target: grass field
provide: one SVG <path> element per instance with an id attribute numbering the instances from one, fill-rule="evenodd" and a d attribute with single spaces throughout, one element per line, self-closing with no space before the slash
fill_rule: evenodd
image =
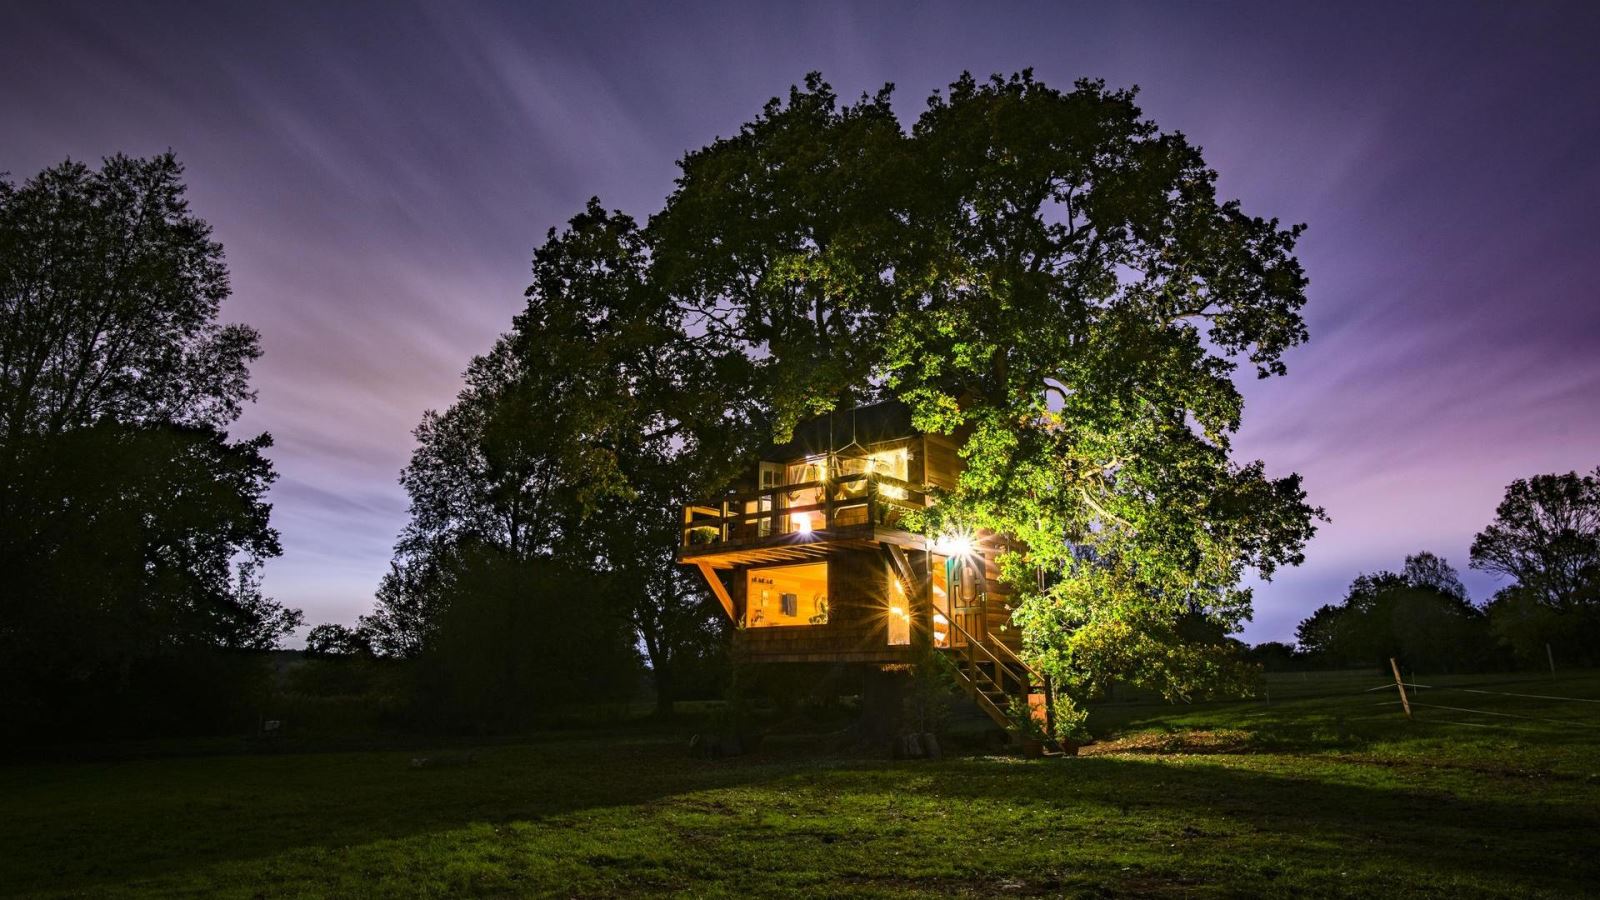
<path id="1" fill-rule="evenodd" d="M 0 767 L 0 892 L 46 895 L 631 895 L 1138 895 L 1575 896 L 1600 891 L 1600 706 L 1600 695 L 1600 676 L 1421 678 L 1416 721 L 1406 722 L 1375 674 L 1273 676 L 1270 702 L 1170 706 L 1137 702 L 1109 703 L 1095 713 L 1107 737 L 1074 760 L 982 756 L 899 762 L 825 749 L 824 738 L 802 735 L 773 738 L 754 756 L 718 761 L 690 760 L 683 749 L 686 730 L 626 727 L 475 748 L 473 763 L 416 770 L 409 761 L 437 750 L 217 755 Z"/>

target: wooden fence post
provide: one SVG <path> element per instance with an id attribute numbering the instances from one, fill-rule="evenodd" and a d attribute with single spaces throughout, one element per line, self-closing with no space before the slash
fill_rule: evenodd
<path id="1" fill-rule="evenodd" d="M 1395 680 L 1405 715 L 1408 720 L 1412 719 L 1412 714 L 1404 683 L 1401 677 L 1395 658 L 1390 658 L 1391 667 Z"/>

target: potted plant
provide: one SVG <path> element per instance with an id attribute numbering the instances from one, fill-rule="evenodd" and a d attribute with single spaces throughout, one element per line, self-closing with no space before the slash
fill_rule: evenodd
<path id="1" fill-rule="evenodd" d="M 1046 745 L 1051 739 L 1048 728 L 1025 698 L 1012 698 L 1008 711 L 1008 716 L 1011 720 L 1024 755 L 1029 758 L 1041 758 L 1044 754 Z"/>

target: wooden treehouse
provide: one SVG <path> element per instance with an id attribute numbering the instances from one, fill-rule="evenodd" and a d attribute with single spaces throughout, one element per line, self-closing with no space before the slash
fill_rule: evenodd
<path id="1" fill-rule="evenodd" d="M 993 537 L 932 540 L 903 526 L 905 513 L 929 505 L 929 487 L 952 488 L 961 466 L 957 443 L 948 437 L 914 431 L 906 405 L 887 401 L 811 420 L 799 426 L 791 442 L 767 450 L 725 495 L 685 507 L 679 561 L 697 567 L 738 629 L 735 651 L 748 661 L 852 663 L 882 668 L 903 667 L 930 651 L 949 656 L 963 688 L 980 709 L 1004 729 L 1017 727 L 1009 713 L 1014 699 L 1024 700 L 1036 717 L 1048 717 L 1046 680 L 1019 657 L 1020 632 L 1009 624 L 1012 606 L 995 564 L 1000 541 Z"/>

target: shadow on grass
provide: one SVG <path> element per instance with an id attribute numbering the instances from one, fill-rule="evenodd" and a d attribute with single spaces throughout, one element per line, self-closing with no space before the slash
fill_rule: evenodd
<path id="1" fill-rule="evenodd" d="M 186 757 L 61 764 L 19 764 L 0 769 L 0 892 L 79 889 L 115 884 L 226 862 L 263 858 L 301 847 L 339 848 L 457 828 L 473 823 L 540 822 L 550 818 L 598 807 L 647 805 L 677 794 L 775 781 L 807 757 L 799 742 L 778 742 L 763 755 L 713 762 L 688 759 L 684 743 L 658 736 L 575 739 L 552 737 L 513 746 L 454 746 L 441 750 Z M 415 768 L 412 759 L 444 757 L 446 766 Z"/>
<path id="2" fill-rule="evenodd" d="M 1265 854 L 1290 863 L 1335 865 L 1336 856 L 1396 874 L 1396 881 L 1443 891 L 1443 880 L 1464 877 L 1478 884 L 1546 890 L 1562 896 L 1590 891 L 1600 873 L 1591 838 L 1600 822 L 1600 791 L 1586 787 L 1587 802 L 1551 802 L 1552 790 L 1566 792 L 1563 786 L 1541 784 L 1540 776 L 1509 780 L 1469 794 L 1445 789 L 1443 785 L 1376 778 L 1343 763 L 1309 761 L 1295 773 L 1297 760 L 1288 760 L 1291 774 L 1232 767 L 1221 759 L 1107 756 L 1023 764 L 978 760 L 954 761 L 941 773 L 939 793 L 955 810 L 983 803 L 1069 819 L 1085 809 L 1098 809 L 1137 827 L 1132 830 L 1182 856 L 1184 847 L 1198 859 L 1248 869 Z M 832 787 L 865 791 L 884 786 L 872 773 L 838 773 Z M 1090 822 L 1107 822 L 1107 816 L 1090 816 Z"/>
<path id="3" fill-rule="evenodd" d="M 885 798 L 914 792 L 923 805 L 1002 818 L 1019 809 L 1030 814 L 1012 841 L 1058 840 L 1058 823 L 1072 823 L 1080 840 L 1170 841 L 1173 854 L 1212 846 L 1221 858 L 1265 847 L 1291 864 L 1315 865 L 1330 846 L 1411 876 L 1415 884 L 1451 872 L 1501 886 L 1527 883 L 1560 892 L 1597 873 L 1585 840 L 1600 822 L 1595 806 L 1561 805 L 1514 785 L 1475 797 L 1398 782 L 1357 784 L 1330 769 L 1283 774 L 1233 768 L 1199 759 L 1101 757 L 1033 762 L 983 758 L 916 763 L 829 756 L 807 739 L 774 740 L 759 756 L 713 762 L 689 760 L 679 742 L 653 737 L 556 741 L 486 748 L 472 764 L 436 769 L 411 769 L 410 754 L 400 752 L 163 760 L 68 766 L 24 766 L 0 770 L 0 882 L 10 890 L 82 891 L 310 848 L 331 850 L 458 829 L 476 823 L 561 827 L 560 817 L 601 808 L 634 808 L 641 819 L 653 815 L 653 806 L 693 792 L 756 787 L 792 803 L 815 803 L 818 816 L 854 797 Z"/>

